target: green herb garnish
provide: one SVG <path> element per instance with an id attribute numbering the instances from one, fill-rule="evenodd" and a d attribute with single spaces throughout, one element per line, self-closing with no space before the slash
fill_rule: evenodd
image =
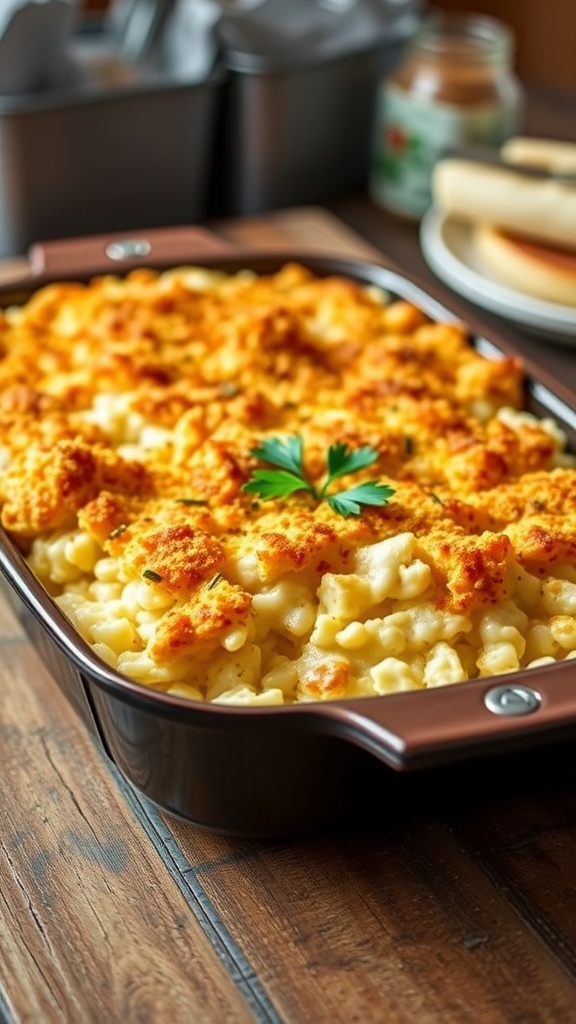
<path id="1" fill-rule="evenodd" d="M 175 499 L 176 503 L 186 506 L 206 506 L 208 502 L 204 499 L 183 498 Z"/>
<path id="2" fill-rule="evenodd" d="M 207 585 L 207 589 L 209 590 L 213 589 L 216 585 L 222 581 L 224 577 L 221 573 L 217 573 L 209 582 Z"/>
<path id="3" fill-rule="evenodd" d="M 369 445 L 351 451 L 344 442 L 329 446 L 326 463 L 327 470 L 324 484 L 319 489 L 307 478 L 303 466 L 303 440 L 299 435 L 282 438 L 268 438 L 251 451 L 254 456 L 276 468 L 272 469 L 255 469 L 249 481 L 242 487 L 245 492 L 256 494 L 264 500 L 286 497 L 297 491 L 307 491 L 318 501 L 325 500 L 333 511 L 343 516 L 359 515 L 363 506 L 384 506 L 395 492 L 390 486 L 371 481 L 365 482 L 347 490 L 329 494 L 328 489 L 334 481 L 345 475 L 356 472 L 373 464 L 378 458 L 378 452 Z"/>
<path id="4" fill-rule="evenodd" d="M 158 582 L 162 581 L 162 576 L 153 570 L 149 569 L 145 569 L 142 573 L 142 576 L 148 580 L 154 582 Z"/>
<path id="5" fill-rule="evenodd" d="M 109 539 L 114 539 L 118 537 L 128 529 L 127 524 L 123 524 L 112 530 L 109 535 Z"/>

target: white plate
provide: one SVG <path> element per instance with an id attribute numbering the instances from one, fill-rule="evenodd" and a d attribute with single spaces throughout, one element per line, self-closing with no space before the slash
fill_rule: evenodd
<path id="1" fill-rule="evenodd" d="M 549 337 L 553 333 L 555 342 L 576 347 L 576 308 L 537 299 L 517 291 L 498 280 L 496 276 L 487 277 L 479 265 L 474 250 L 470 225 L 442 213 L 431 207 L 423 217 L 420 230 L 420 243 L 423 255 L 429 266 L 438 277 L 456 292 L 478 305 L 511 320 L 539 336 Z"/>

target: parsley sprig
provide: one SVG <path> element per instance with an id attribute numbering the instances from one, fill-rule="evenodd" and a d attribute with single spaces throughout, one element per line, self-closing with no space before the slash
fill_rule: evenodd
<path id="1" fill-rule="evenodd" d="M 244 491 L 257 495 L 264 500 L 286 497 L 297 491 L 307 491 L 317 501 L 325 500 L 333 511 L 343 516 L 359 515 L 363 506 L 384 506 L 395 492 L 390 486 L 370 481 L 364 482 L 349 489 L 333 493 L 327 492 L 335 480 L 370 466 L 378 459 L 378 452 L 369 445 L 352 450 L 344 443 L 337 443 L 329 447 L 326 460 L 326 477 L 321 487 L 317 487 L 307 478 L 303 465 L 303 439 L 298 435 L 282 438 L 268 438 L 250 452 L 257 458 L 275 468 L 261 468 L 254 470 L 249 480 L 243 487 Z"/>

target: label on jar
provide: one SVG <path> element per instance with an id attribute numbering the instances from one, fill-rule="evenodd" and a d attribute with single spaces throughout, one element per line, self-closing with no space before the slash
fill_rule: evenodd
<path id="1" fill-rule="evenodd" d="M 388 84 L 379 91 L 370 190 L 374 201 L 392 210 L 416 218 L 423 214 L 431 202 L 430 184 L 433 167 L 447 147 L 470 145 L 499 147 L 516 130 L 517 104 L 492 104 L 479 107 L 459 106 L 427 101 L 392 84 Z"/>

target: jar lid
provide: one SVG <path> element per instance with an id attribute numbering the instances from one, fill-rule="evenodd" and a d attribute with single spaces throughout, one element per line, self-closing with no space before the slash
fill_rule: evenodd
<path id="1" fill-rule="evenodd" d="M 503 62 L 511 59 L 514 47 L 514 35 L 509 26 L 495 18 L 479 14 L 463 14 L 444 12 L 435 12 L 425 18 L 412 44 L 421 53 L 430 59 L 440 60 L 449 58 L 451 62 L 459 63 L 492 62 Z"/>

